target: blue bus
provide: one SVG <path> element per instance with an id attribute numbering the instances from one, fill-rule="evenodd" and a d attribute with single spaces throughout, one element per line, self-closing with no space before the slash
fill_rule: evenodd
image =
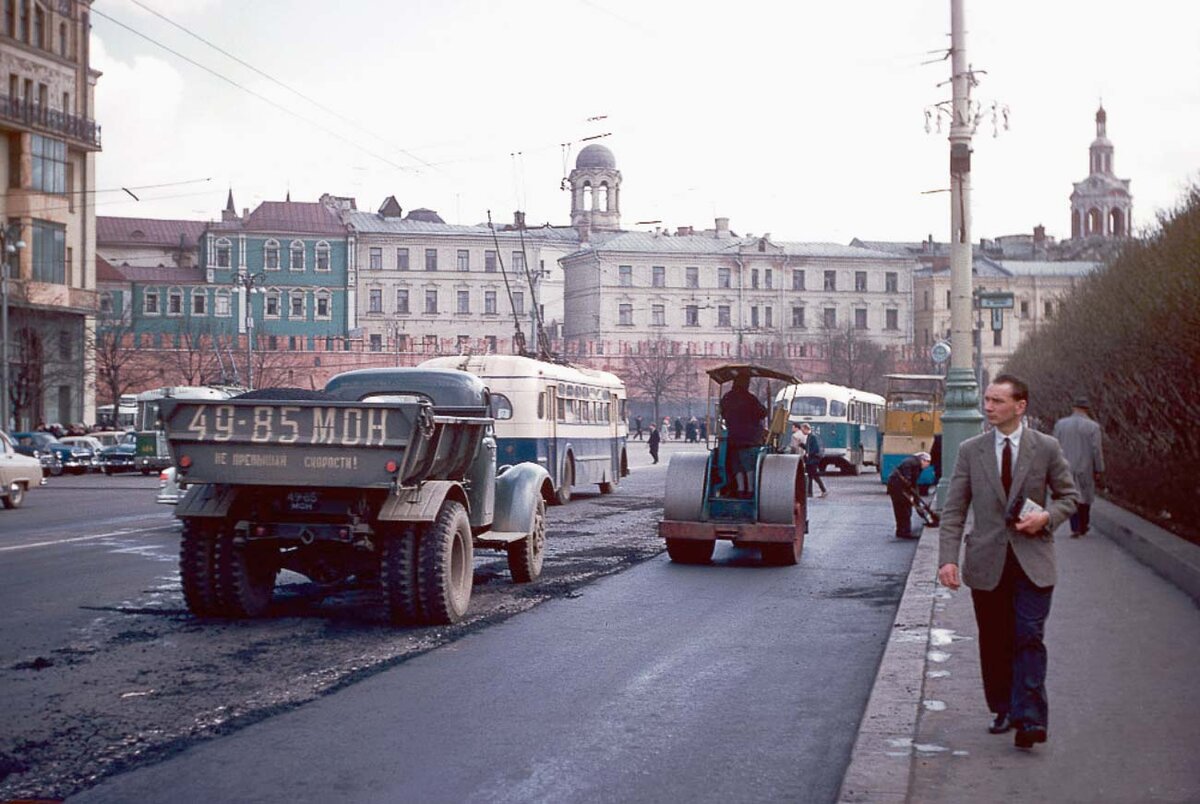
<path id="1" fill-rule="evenodd" d="M 879 430 L 884 408 L 884 397 L 869 392 L 824 382 L 813 382 L 787 386 L 776 395 L 776 404 L 785 406 L 789 412 L 789 420 L 792 424 L 809 423 L 818 436 L 823 450 L 821 472 L 835 465 L 842 473 L 855 475 L 869 466 L 879 467 Z"/>
<path id="2" fill-rule="evenodd" d="M 628 431 L 626 390 L 621 380 L 611 373 L 538 360 L 523 356 L 486 354 L 433 358 L 422 363 L 423 367 L 456 368 L 480 377 L 492 392 L 496 414 L 495 429 L 499 466 L 526 461 L 541 464 L 549 472 L 555 491 L 552 503 L 564 504 L 571 499 L 573 487 L 596 484 L 602 494 L 610 494 L 628 472 L 626 445 Z"/>

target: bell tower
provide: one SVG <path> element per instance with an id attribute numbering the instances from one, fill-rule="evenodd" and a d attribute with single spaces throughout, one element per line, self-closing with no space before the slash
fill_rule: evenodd
<path id="1" fill-rule="evenodd" d="M 574 168 L 568 178 L 572 197 L 571 222 L 584 238 L 586 230 L 616 231 L 620 229 L 620 196 L 621 172 L 617 170 L 614 155 L 607 147 L 599 144 L 590 144 L 580 151 Z"/>
<path id="2" fill-rule="evenodd" d="M 1071 197 L 1071 236 L 1073 240 L 1093 238 L 1122 239 L 1130 236 L 1132 209 L 1132 196 L 1129 189 L 1131 180 L 1117 178 L 1114 173 L 1114 148 L 1106 133 L 1107 113 L 1101 104 L 1095 116 L 1096 136 L 1089 149 L 1089 177 L 1083 181 L 1075 183 Z"/>

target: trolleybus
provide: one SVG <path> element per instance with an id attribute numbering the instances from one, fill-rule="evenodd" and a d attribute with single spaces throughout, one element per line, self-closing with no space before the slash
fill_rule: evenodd
<path id="1" fill-rule="evenodd" d="M 917 452 L 933 452 L 934 438 L 942 434 L 942 415 L 944 411 L 943 377 L 939 375 L 891 374 L 886 376 L 887 384 L 885 410 L 881 443 L 881 481 L 886 484 L 888 475 L 905 458 Z M 933 485 L 935 476 L 934 468 L 931 464 L 920 476 L 919 485 L 922 489 Z"/>
<path id="2" fill-rule="evenodd" d="M 611 492 L 629 470 L 626 453 L 627 428 L 626 391 L 620 379 L 611 373 L 534 359 L 525 356 L 488 354 L 431 358 L 420 365 L 427 367 L 454 368 L 480 376 L 493 395 L 498 465 L 530 461 L 547 468 L 556 492 L 552 503 L 563 504 L 571 499 L 573 487 L 596 484 L 603 495 Z"/>
<path id="3" fill-rule="evenodd" d="M 823 453 L 820 468 L 822 472 L 831 466 L 837 466 L 842 473 L 854 475 L 869 466 L 879 466 L 879 428 L 883 414 L 884 397 L 869 392 L 825 382 L 812 382 L 787 386 L 777 394 L 775 401 L 787 407 L 791 424 L 809 423 L 821 442 Z"/>
<path id="4" fill-rule="evenodd" d="M 225 386 L 170 386 L 143 391 L 135 396 L 135 415 L 133 426 L 136 432 L 134 468 L 145 475 L 160 471 L 170 466 L 171 461 L 159 410 L 159 401 L 163 398 L 212 400 L 225 400 L 244 392 L 244 388 Z"/>

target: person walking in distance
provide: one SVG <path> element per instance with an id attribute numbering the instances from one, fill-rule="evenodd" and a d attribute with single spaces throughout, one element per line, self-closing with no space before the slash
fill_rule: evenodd
<path id="1" fill-rule="evenodd" d="M 635 430 L 634 439 L 639 440 L 643 440 L 643 419 L 640 415 L 635 417 L 634 420 Z"/>
<path id="2" fill-rule="evenodd" d="M 660 432 L 655 425 L 651 425 L 649 430 L 648 445 L 649 453 L 654 464 L 658 464 L 659 456 Z"/>
<path id="3" fill-rule="evenodd" d="M 808 478 L 808 495 L 812 496 L 812 487 L 814 483 L 820 487 L 820 497 L 827 497 L 827 490 L 820 473 L 820 466 L 823 449 L 819 439 L 808 423 L 801 423 L 801 431 L 805 438 L 805 465 Z"/>
<path id="4" fill-rule="evenodd" d="M 913 506 L 908 494 L 919 494 L 919 480 L 921 473 L 931 464 L 931 456 L 923 451 L 905 458 L 890 474 L 887 481 L 887 490 L 892 502 L 896 526 L 895 533 L 896 538 L 906 539 L 912 538 L 911 521 Z"/>
<path id="5" fill-rule="evenodd" d="M 1072 539 L 1087 535 L 1090 525 L 1090 508 L 1094 501 L 1097 484 L 1105 471 L 1101 440 L 1101 429 L 1098 423 L 1090 417 L 1090 402 L 1086 396 L 1077 396 L 1073 402 L 1072 414 L 1059 420 L 1054 426 L 1053 435 L 1059 442 L 1073 472 L 1073 479 L 1080 495 L 1076 511 L 1070 518 Z"/>
<path id="6" fill-rule="evenodd" d="M 1021 423 L 1028 404 L 1028 385 L 1013 375 L 1001 374 L 985 389 L 984 412 L 992 430 L 961 442 L 940 523 L 938 580 L 952 591 L 964 583 L 971 588 L 978 631 L 981 667 L 985 697 L 994 717 L 988 731 L 997 735 L 1015 727 L 1014 746 L 1026 750 L 1048 738 L 1047 652 L 1043 639 L 1056 576 L 1052 531 L 1074 512 L 1078 496 L 1069 465 L 1057 441 Z M 974 513 L 974 527 L 964 538 L 964 526 L 969 508 Z M 960 575 L 960 551 L 965 553 Z"/>

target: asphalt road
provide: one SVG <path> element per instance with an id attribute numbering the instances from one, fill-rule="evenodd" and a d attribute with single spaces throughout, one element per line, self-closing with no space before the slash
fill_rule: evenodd
<path id="1" fill-rule="evenodd" d="M 831 496 L 812 504 L 810 533 L 800 567 L 767 569 L 754 554 L 722 545 L 712 566 L 678 567 L 661 554 L 587 585 L 575 585 L 521 615 L 462 630 L 461 637 L 329 690 L 303 705 L 240 727 L 201 735 L 174 757 L 111 777 L 78 797 L 80 801 L 240 800 L 245 801 L 730 801 L 832 801 L 837 792 L 911 560 L 913 544 L 891 539 L 890 505 L 876 476 L 830 479 Z M 551 510 L 551 531 L 568 541 L 589 532 L 591 553 L 631 535 L 653 542 L 653 518 L 607 520 L 601 504 L 617 509 L 661 493 L 666 466 L 646 467 L 634 441 L 635 471 L 618 494 Z"/>

